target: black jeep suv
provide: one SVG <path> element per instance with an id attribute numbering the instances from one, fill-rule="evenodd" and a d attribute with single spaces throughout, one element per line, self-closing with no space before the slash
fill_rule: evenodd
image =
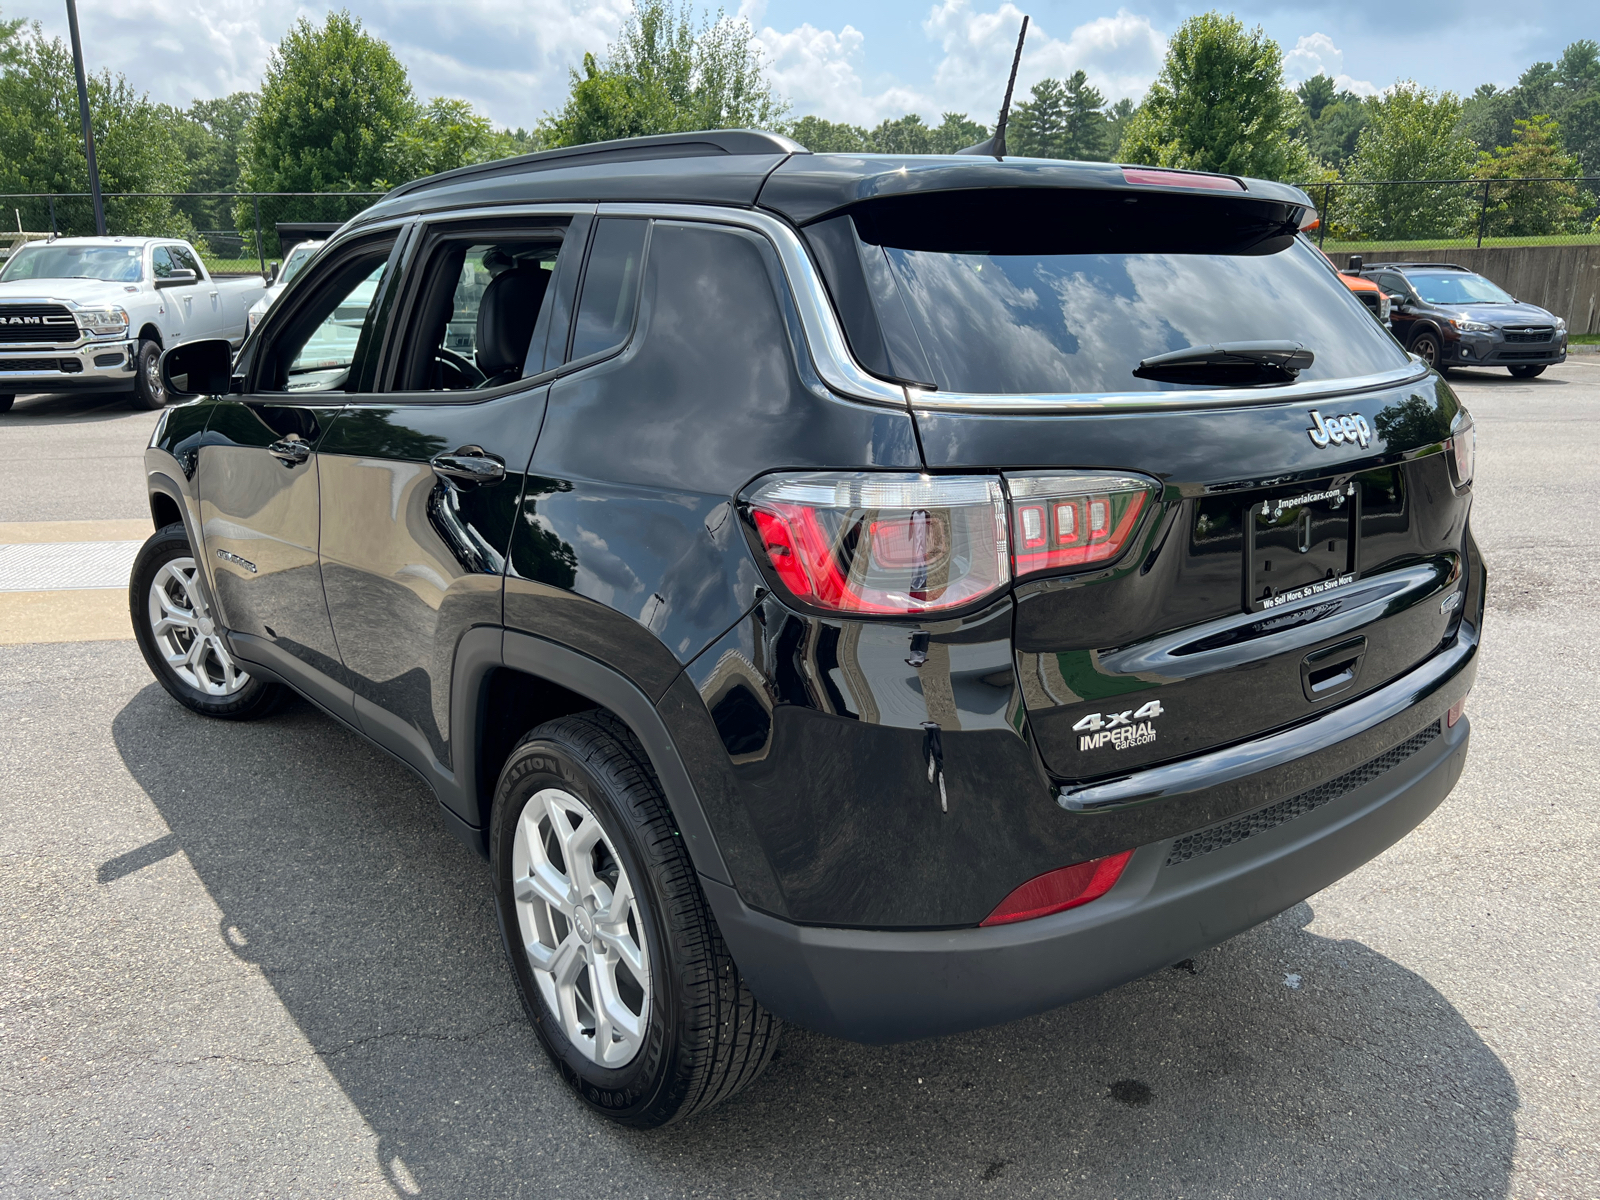
<path id="1" fill-rule="evenodd" d="M 775 135 L 719 132 L 587 146 L 467 168 L 402 187 L 342 228 L 231 359 L 225 342 L 170 349 L 162 368 L 173 394 L 196 399 L 164 413 L 146 457 L 155 526 L 131 578 L 132 620 L 153 672 L 180 703 L 216 717 L 260 717 L 288 687 L 415 768 L 436 790 L 446 825 L 488 858 L 510 965 L 543 1046 L 589 1105 L 635 1126 L 671 1122 L 738 1092 L 772 1056 L 781 1019 L 865 1043 L 921 1038 L 1031 1015 L 1159 969 L 1270 917 L 1371 859 L 1439 806 L 1463 768 L 1486 576 L 1468 527 L 1474 439 L 1469 416 L 1439 376 L 1405 354 L 1298 232 L 1315 217 L 1302 191 L 1257 180 L 1110 165 L 977 158 L 814 155 Z"/>
<path id="2" fill-rule="evenodd" d="M 1386 262 L 1361 267 L 1362 277 L 1375 281 L 1391 301 L 1391 323 L 1396 339 L 1430 365 L 1445 370 L 1451 367 L 1506 367 L 1514 378 L 1531 378 L 1567 358 L 1567 322 L 1540 307 L 1519 301 L 1485 277 L 1453 264 Z"/>

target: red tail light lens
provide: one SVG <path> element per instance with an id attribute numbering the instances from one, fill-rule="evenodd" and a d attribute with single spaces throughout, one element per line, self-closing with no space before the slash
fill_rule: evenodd
<path id="1" fill-rule="evenodd" d="M 1028 920 L 1080 906 L 1103 896 L 1119 879 L 1133 852 L 1129 850 L 1116 855 L 1096 859 L 1055 870 L 1039 876 L 1017 888 L 1001 902 L 981 924 L 985 927 Z"/>
<path id="2" fill-rule="evenodd" d="M 1080 473 L 1023 474 L 1008 474 L 1005 479 L 1011 495 L 1015 544 L 1014 560 L 1016 577 L 1040 571 L 1083 566 L 1116 559 L 1129 541 L 1159 485 L 1142 477 Z"/>
<path id="3" fill-rule="evenodd" d="M 1234 177 L 1177 170 L 1123 167 L 1122 172 L 1126 183 L 1151 186 L 1190 188 L 1244 192 L 1246 187 Z"/>
<path id="4" fill-rule="evenodd" d="M 800 600 L 830 610 L 871 614 L 916 614 L 958 608 L 999 590 L 1010 581 L 1010 568 L 1004 497 L 998 478 L 875 474 L 815 474 L 771 478 L 746 496 L 748 510 L 766 554 L 783 585 Z"/>

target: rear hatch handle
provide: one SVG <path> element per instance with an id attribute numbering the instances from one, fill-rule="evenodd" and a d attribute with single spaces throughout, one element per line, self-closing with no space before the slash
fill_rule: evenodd
<path id="1" fill-rule="evenodd" d="M 1367 647 L 1367 640 L 1363 635 L 1308 653 L 1301 662 L 1300 671 L 1305 696 L 1312 702 L 1320 702 L 1345 692 L 1354 685 L 1359 675 Z"/>

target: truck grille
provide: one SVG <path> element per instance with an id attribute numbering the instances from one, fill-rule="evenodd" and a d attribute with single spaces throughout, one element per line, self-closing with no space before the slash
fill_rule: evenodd
<path id="1" fill-rule="evenodd" d="M 50 343 L 69 344 L 78 341 L 81 335 L 74 317 L 68 309 L 59 305 L 13 305 L 0 305 L 0 344 L 33 343 Z"/>
<path id="2" fill-rule="evenodd" d="M 1554 332 L 1553 327 L 1546 326 L 1539 327 L 1509 328 L 1504 331 L 1505 341 L 1509 343 L 1545 343 L 1551 340 Z"/>
<path id="3" fill-rule="evenodd" d="M 46 373 L 74 373 L 81 372 L 83 368 L 79 359 L 31 358 L 0 358 L 0 374 L 20 372 L 33 374 Z"/>
<path id="4" fill-rule="evenodd" d="M 1384 753 L 1344 774 L 1277 803 L 1178 839 L 1173 845 L 1165 865 L 1169 867 L 1229 846 L 1306 814 L 1375 780 L 1441 735 L 1440 722 L 1436 722 Z"/>

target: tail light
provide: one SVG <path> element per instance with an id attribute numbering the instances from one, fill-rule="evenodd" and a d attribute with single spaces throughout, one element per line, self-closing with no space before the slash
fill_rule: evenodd
<path id="1" fill-rule="evenodd" d="M 944 477 L 864 473 L 791 475 L 768 480 L 746 497 L 749 513 L 766 554 L 783 585 L 800 600 L 831 610 L 869 614 L 915 614 L 959 608 L 1003 588 L 1011 579 L 1004 498 L 998 477 Z"/>
<path id="2" fill-rule="evenodd" d="M 1158 486 L 1153 480 L 1130 476 L 1078 473 L 1007 474 L 1006 479 L 1011 498 L 1015 572 L 1018 577 L 1039 571 L 1084 566 L 1116 559 L 1139 524 L 1140 517 Z"/>
<path id="3" fill-rule="evenodd" d="M 1036 877 L 1014 890 L 980 924 L 985 927 L 1028 920 L 1080 906 L 1103 896 L 1117 882 L 1133 852 L 1129 851 L 1061 868 Z"/>
<path id="4" fill-rule="evenodd" d="M 1120 169 L 1126 183 L 1145 186 L 1191 188 L 1245 192 L 1246 188 L 1240 180 L 1234 177 L 1215 174 L 1186 171 L 1178 169 L 1144 168 L 1128 166 Z"/>
<path id="5" fill-rule="evenodd" d="M 1455 431 L 1448 443 L 1451 453 L 1451 471 L 1456 488 L 1466 487 L 1472 482 L 1475 465 L 1475 426 L 1469 421 Z"/>

